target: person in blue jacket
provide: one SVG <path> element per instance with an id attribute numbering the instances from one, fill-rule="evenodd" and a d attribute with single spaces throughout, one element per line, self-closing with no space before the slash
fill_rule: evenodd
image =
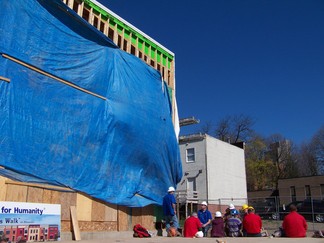
<path id="1" fill-rule="evenodd" d="M 168 234 L 172 223 L 172 227 L 176 228 L 177 232 L 178 231 L 179 225 L 176 213 L 176 200 L 174 196 L 175 188 L 171 186 L 168 190 L 168 194 L 166 194 L 163 198 L 163 203 L 162 208 L 163 206 L 163 212 L 166 225 L 166 230 Z"/>
<path id="2" fill-rule="evenodd" d="M 205 201 L 204 200 L 201 204 L 201 208 L 198 212 L 198 217 L 200 221 L 202 224 L 202 230 L 204 234 L 204 237 L 207 237 L 207 233 L 208 231 L 211 227 L 212 217 L 211 213 L 207 208 L 207 202 Z"/>

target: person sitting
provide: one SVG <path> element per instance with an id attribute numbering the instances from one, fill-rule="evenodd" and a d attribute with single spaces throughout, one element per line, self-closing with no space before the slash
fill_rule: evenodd
<path id="1" fill-rule="evenodd" d="M 197 232 L 201 231 L 202 229 L 202 225 L 200 221 L 196 212 L 193 212 L 190 217 L 187 218 L 184 223 L 184 234 L 183 232 L 184 237 L 187 237 L 192 238 L 196 237 Z"/>
<path id="2" fill-rule="evenodd" d="M 205 201 L 204 200 L 201 204 L 201 208 L 198 212 L 198 217 L 200 221 L 202 224 L 202 230 L 204 234 L 204 237 L 207 237 L 208 230 L 211 228 L 211 224 L 212 218 L 211 212 L 207 209 L 207 202 Z"/>
<path id="3" fill-rule="evenodd" d="M 226 226 L 228 234 L 227 236 L 232 237 L 237 237 L 241 236 L 241 231 L 242 223 L 240 219 L 238 218 L 239 214 L 239 213 L 236 209 L 232 209 L 234 210 L 231 210 L 231 217 L 227 219 Z"/>
<path id="4" fill-rule="evenodd" d="M 283 230 L 286 237 L 306 237 L 307 226 L 308 226 L 304 217 L 298 213 L 297 212 L 297 207 L 293 204 L 291 204 L 289 208 L 290 212 L 289 214 L 285 216 L 282 225 Z"/>
<path id="5" fill-rule="evenodd" d="M 220 211 L 218 211 L 215 213 L 215 217 L 212 221 L 212 224 L 211 237 L 223 237 L 225 236 L 224 227 L 224 221 L 222 217 L 222 215 Z"/>
<path id="6" fill-rule="evenodd" d="M 248 209 L 248 214 L 244 217 L 243 222 L 243 227 L 246 233 L 246 236 L 249 237 L 261 237 L 262 221 L 259 215 L 255 214 L 255 211 L 253 207 L 251 205 Z"/>

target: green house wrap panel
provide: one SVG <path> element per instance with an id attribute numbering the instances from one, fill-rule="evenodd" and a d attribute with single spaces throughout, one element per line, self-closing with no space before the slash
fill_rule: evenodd
<path id="1" fill-rule="evenodd" d="M 157 62 L 160 63 L 161 63 L 161 52 L 157 51 Z"/>
<path id="2" fill-rule="evenodd" d="M 162 57 L 162 63 L 165 67 L 167 63 L 166 59 L 166 56 L 164 54 Z"/>
<path id="3" fill-rule="evenodd" d="M 152 47 L 151 48 L 151 58 L 154 59 L 155 59 L 156 54 L 155 53 L 156 49 Z"/>
<path id="4" fill-rule="evenodd" d="M 171 67 L 171 61 L 173 60 L 169 59 L 168 60 L 168 69 L 172 68 Z"/>
<path id="5" fill-rule="evenodd" d="M 147 54 L 148 56 L 149 52 L 149 46 L 146 42 L 145 45 L 145 51 L 144 49 L 145 54 Z"/>
<path id="6" fill-rule="evenodd" d="M 130 32 L 126 30 L 124 30 L 124 37 L 125 39 L 129 39 L 130 37 Z"/>
<path id="7" fill-rule="evenodd" d="M 123 32 L 123 27 L 119 25 L 117 25 L 117 29 L 118 33 L 122 34 Z"/>
<path id="8" fill-rule="evenodd" d="M 141 51 L 143 47 L 143 41 L 139 39 L 138 42 L 138 47 Z"/>
<path id="9" fill-rule="evenodd" d="M 112 28 L 113 27 L 117 24 L 112 20 L 110 18 L 109 23 L 109 24 Z"/>
<path id="10" fill-rule="evenodd" d="M 115 27 L 117 23 L 117 29 L 119 34 L 122 34 L 124 29 L 128 31 L 133 33 L 134 30 L 134 33 L 135 39 L 141 40 L 142 42 L 138 44 L 138 48 L 141 49 L 143 48 L 142 45 L 144 42 L 148 44 L 148 48 L 145 47 L 145 54 L 149 56 L 149 48 L 150 46 L 161 52 L 163 54 L 162 63 L 165 66 L 167 66 L 167 58 L 172 61 L 174 57 L 169 53 L 165 50 L 146 38 L 146 37 L 136 31 L 117 18 L 98 6 L 90 0 L 82 0 L 87 7 L 89 8 L 93 8 L 93 9 L 99 16 L 99 12 L 102 16 L 105 16 L 105 20 L 109 18 L 109 24 L 111 27 Z M 133 38 L 131 43 L 136 45 L 136 42 L 133 42 Z M 129 32 L 128 35 L 126 38 L 131 34 Z"/>
<path id="11" fill-rule="evenodd" d="M 136 37 L 137 36 L 133 35 L 131 37 L 131 43 L 134 45 L 136 45 Z"/>

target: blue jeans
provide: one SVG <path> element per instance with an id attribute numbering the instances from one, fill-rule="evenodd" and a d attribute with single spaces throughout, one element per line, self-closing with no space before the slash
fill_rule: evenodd
<path id="1" fill-rule="evenodd" d="M 204 227 L 202 229 L 204 236 L 205 237 L 207 237 L 207 233 L 210 228 L 211 228 L 211 224 L 209 224 Z"/>
<path id="2" fill-rule="evenodd" d="M 170 226 L 170 222 L 173 222 L 172 225 L 174 227 L 177 229 L 179 228 L 179 225 L 178 220 L 176 215 L 167 215 L 166 217 L 165 215 L 166 231 L 168 232 L 171 225 Z"/>

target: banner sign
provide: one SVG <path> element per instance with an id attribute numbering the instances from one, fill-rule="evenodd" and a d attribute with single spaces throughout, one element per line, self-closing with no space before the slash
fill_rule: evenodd
<path id="1" fill-rule="evenodd" d="M 26 203 L 18 202 L 0 202 L 0 235 L 7 240 L 12 242 L 25 241 L 37 241 L 60 240 L 61 218 L 61 205 L 57 204 Z"/>

